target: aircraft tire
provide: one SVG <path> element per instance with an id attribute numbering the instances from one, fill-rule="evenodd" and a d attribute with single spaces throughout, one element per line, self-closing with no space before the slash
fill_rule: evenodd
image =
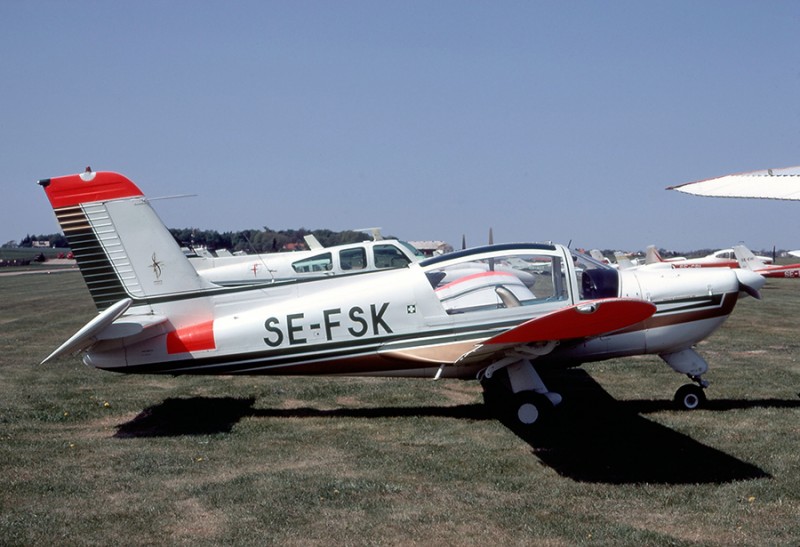
<path id="1" fill-rule="evenodd" d="M 518 425 L 527 428 L 537 427 L 547 420 L 548 416 L 553 408 L 552 403 L 543 395 L 530 391 L 523 391 L 514 395 L 513 405 L 514 413 L 513 418 Z"/>
<path id="2" fill-rule="evenodd" d="M 674 398 L 674 402 L 677 408 L 681 410 L 694 410 L 703 407 L 707 401 L 703 388 L 695 384 L 685 384 L 676 391 Z"/>

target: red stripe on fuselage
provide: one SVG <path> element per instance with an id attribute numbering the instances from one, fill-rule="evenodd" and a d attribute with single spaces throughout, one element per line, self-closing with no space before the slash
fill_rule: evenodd
<path id="1" fill-rule="evenodd" d="M 168 354 L 184 353 L 198 351 L 211 350 L 216 348 L 213 330 L 213 321 L 208 321 L 173 331 L 167 334 L 167 350 Z"/>
<path id="2" fill-rule="evenodd" d="M 134 183 L 124 176 L 113 172 L 95 172 L 65 176 L 49 179 L 49 184 L 45 185 L 45 190 L 49 200 L 54 209 L 79 205 L 83 203 L 87 203 L 132 197 L 144 196 L 142 192 Z"/>

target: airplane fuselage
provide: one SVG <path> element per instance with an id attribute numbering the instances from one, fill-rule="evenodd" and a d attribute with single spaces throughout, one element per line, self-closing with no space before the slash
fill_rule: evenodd
<path id="1" fill-rule="evenodd" d="M 728 270 L 680 271 L 676 270 L 604 272 L 604 279 L 615 278 L 615 285 L 601 294 L 582 294 L 579 278 L 597 274 L 576 269 L 569 251 L 560 245 L 517 245 L 494 250 L 490 247 L 450 259 L 446 256 L 394 270 L 322 280 L 292 282 L 245 288 L 222 288 L 200 291 L 163 304 L 156 299 L 134 305 L 129 313 L 160 314 L 163 307 L 169 307 L 174 330 L 119 348 L 114 340 L 99 344 L 86 355 L 87 364 L 110 370 L 153 373 L 300 374 L 372 374 L 410 376 L 432 376 L 442 364 L 454 364 L 456 358 L 480 341 L 533 318 L 589 298 L 614 296 L 647 300 L 657 305 L 657 312 L 650 318 L 623 331 L 587 340 L 562 342 L 544 361 L 576 363 L 644 353 L 663 353 L 689 347 L 718 328 L 734 307 L 739 289 L 737 276 Z M 528 300 L 518 307 L 505 307 L 492 290 L 499 285 L 524 288 L 520 278 L 504 270 L 474 274 L 437 288 L 431 280 L 443 272 L 470 271 L 464 264 L 504 263 L 511 257 L 540 265 L 546 259 L 553 265 L 548 273 L 536 275 L 536 282 L 546 287 L 537 299 L 535 283 Z M 462 308 L 448 309 L 440 296 L 461 286 L 472 299 Z M 472 377 L 484 363 L 445 367 L 444 376 Z M 205 317 L 198 310 L 214 310 Z"/>

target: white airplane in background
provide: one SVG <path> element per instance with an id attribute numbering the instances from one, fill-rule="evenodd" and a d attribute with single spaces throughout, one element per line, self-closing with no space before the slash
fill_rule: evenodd
<path id="1" fill-rule="evenodd" d="M 258 283 L 356 274 L 377 270 L 404 267 L 413 262 L 417 262 L 425 257 L 420 252 L 408 243 L 393 239 L 385 239 L 377 237 L 373 240 L 324 248 L 313 235 L 305 237 L 310 250 L 301 251 L 217 257 L 208 255 L 193 257 L 189 257 L 189 261 L 202 277 L 213 283 L 226 286 L 246 285 Z"/>
<path id="2" fill-rule="evenodd" d="M 676 257 L 664 259 L 653 244 L 647 247 L 646 260 L 646 265 L 656 265 L 660 267 L 683 268 L 707 268 L 712 267 L 739 268 L 739 262 L 735 255 L 734 249 L 722 249 L 714 252 L 703 257 L 696 258 Z M 758 256 L 759 260 L 766 264 L 772 262 L 772 258 Z"/>
<path id="3" fill-rule="evenodd" d="M 137 186 L 119 173 L 90 172 L 40 180 L 72 249 L 99 313 L 42 362 L 82 351 L 84 364 L 113 372 L 159 374 L 362 375 L 481 379 L 489 401 L 499 401 L 520 424 L 532 425 L 561 401 L 561 396 L 548 390 L 537 370 L 640 354 L 657 354 L 673 369 L 688 376 L 695 382 L 679 388 L 674 398 L 682 408 L 695 408 L 703 403 L 707 363 L 692 347 L 722 325 L 743 293 L 756 296 L 765 279 L 747 270 L 614 270 L 556 244 L 502 244 L 470 249 L 365 274 L 269 282 L 235 287 L 219 286 L 198 274 Z M 497 270 L 494 266 L 510 259 L 513 263 L 550 264 L 547 274 L 539 274 L 533 291 L 512 270 Z M 480 271 L 443 283 L 449 273 L 466 265 L 485 265 Z"/>
<path id="4" fill-rule="evenodd" d="M 768 264 L 761 260 L 760 257 L 756 256 L 744 245 L 738 245 L 733 248 L 741 268 L 749 270 L 768 278 L 800 278 L 800 263 L 783 265 L 776 265 Z"/>

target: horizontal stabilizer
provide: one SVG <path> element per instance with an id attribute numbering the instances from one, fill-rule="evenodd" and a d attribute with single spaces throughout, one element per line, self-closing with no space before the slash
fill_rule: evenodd
<path id="1" fill-rule="evenodd" d="M 97 340 L 97 336 L 106 329 L 130 307 L 132 303 L 132 299 L 128 298 L 124 298 L 106 309 L 91 321 L 84 326 L 69 339 L 42 361 L 41 364 L 61 356 L 77 352 L 90 346 Z"/>
<path id="2" fill-rule="evenodd" d="M 139 335 L 146 330 L 166 322 L 168 317 L 161 315 L 157 315 L 150 314 L 146 315 L 127 315 L 110 325 L 96 336 L 97 341 L 117 340 L 125 338 L 131 338 Z"/>

